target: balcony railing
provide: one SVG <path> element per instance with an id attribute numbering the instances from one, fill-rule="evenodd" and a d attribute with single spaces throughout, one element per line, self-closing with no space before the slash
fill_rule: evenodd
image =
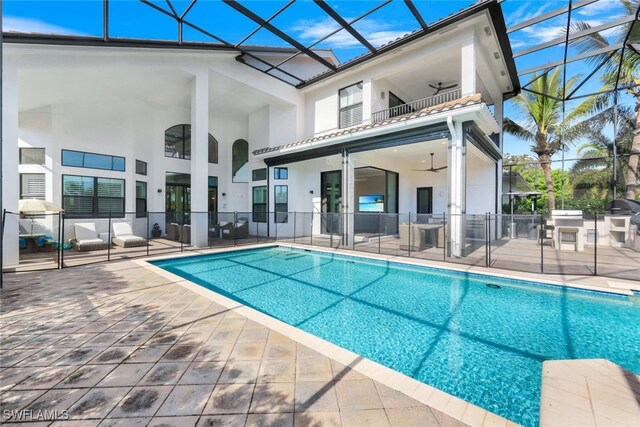
<path id="1" fill-rule="evenodd" d="M 397 106 L 373 113 L 371 119 L 372 123 L 381 122 L 390 118 L 414 112 L 429 107 L 437 105 L 458 99 L 461 97 L 461 89 L 445 92 L 425 98 L 413 101 Z"/>

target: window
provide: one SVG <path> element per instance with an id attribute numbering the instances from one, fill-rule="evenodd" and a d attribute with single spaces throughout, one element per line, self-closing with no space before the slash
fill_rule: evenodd
<path id="1" fill-rule="evenodd" d="M 362 82 L 361 82 L 339 90 L 339 127 L 344 128 L 363 123 L 362 122 L 362 112 L 363 108 L 362 103 L 363 99 L 362 90 Z"/>
<path id="2" fill-rule="evenodd" d="M 21 148 L 19 152 L 19 164 L 24 165 L 30 164 L 41 165 L 45 164 L 45 148 Z"/>
<path id="3" fill-rule="evenodd" d="M 104 218 L 110 215 L 115 217 L 124 215 L 125 193 L 125 180 L 121 179 L 92 177 L 69 175 L 63 175 L 63 208 L 68 218 Z"/>
<path id="4" fill-rule="evenodd" d="M 147 173 L 147 162 L 136 160 L 135 167 L 136 174 L 145 175 L 146 177 Z"/>
<path id="5" fill-rule="evenodd" d="M 266 167 L 261 169 L 254 169 L 252 172 L 252 180 L 255 181 L 259 181 L 266 180 L 267 178 L 267 171 Z"/>
<path id="6" fill-rule="evenodd" d="M 253 188 L 253 201 L 252 199 L 253 206 L 252 210 L 253 216 L 253 222 L 264 223 L 266 222 L 267 214 L 267 186 L 258 186 Z"/>
<path id="7" fill-rule="evenodd" d="M 249 147 L 248 142 L 242 139 L 234 141 L 232 148 L 232 182 L 248 182 L 248 172 L 247 168 L 248 160 L 248 153 Z"/>
<path id="8" fill-rule="evenodd" d="M 275 203 L 274 207 L 275 215 L 275 223 L 288 223 L 288 185 L 274 185 L 274 197 Z"/>
<path id="9" fill-rule="evenodd" d="M 32 198 L 45 200 L 45 174 L 36 174 L 24 173 L 20 175 L 20 199 L 30 199 Z"/>
<path id="10" fill-rule="evenodd" d="M 281 168 L 278 167 L 274 168 L 274 179 L 280 179 L 284 180 L 288 179 L 288 168 Z"/>
<path id="11" fill-rule="evenodd" d="M 140 181 L 136 181 L 136 218 L 142 218 L 146 217 L 147 213 L 147 183 Z"/>
<path id="12" fill-rule="evenodd" d="M 123 157 L 99 154 L 62 149 L 62 165 L 67 166 L 88 168 L 118 171 L 125 172 L 125 158 Z"/>
<path id="13" fill-rule="evenodd" d="M 165 157 L 169 157 L 190 160 L 191 158 L 191 125 L 187 124 L 182 124 L 171 127 L 165 131 Z M 213 136 L 209 134 L 208 137 L 208 163 L 218 164 L 218 143 Z"/>

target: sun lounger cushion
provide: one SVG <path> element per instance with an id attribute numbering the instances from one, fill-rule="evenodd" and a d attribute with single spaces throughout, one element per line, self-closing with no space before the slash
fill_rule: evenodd
<path id="1" fill-rule="evenodd" d="M 107 249 L 108 244 L 101 239 L 99 237 L 95 229 L 95 223 L 76 223 L 74 225 L 75 239 L 72 239 L 70 243 L 79 251 Z"/>
<path id="2" fill-rule="evenodd" d="M 139 236 L 134 235 L 130 224 L 125 222 L 119 222 L 113 224 L 114 237 L 112 239 L 113 243 L 117 245 L 126 248 L 128 247 L 143 246 L 147 244 L 147 240 Z"/>

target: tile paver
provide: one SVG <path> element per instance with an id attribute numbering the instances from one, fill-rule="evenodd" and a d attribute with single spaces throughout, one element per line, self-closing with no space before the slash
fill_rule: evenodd
<path id="1" fill-rule="evenodd" d="M 57 419 L 52 425 L 85 426 L 188 426 L 314 426 L 383 425 L 404 426 L 416 421 L 449 425 L 447 416 L 436 411 L 282 334 L 193 292 L 133 262 L 100 264 L 54 271 L 6 275 L 0 314 L 3 328 L 0 332 L 0 381 L 2 392 L 2 409 L 68 410 L 70 420 Z"/>

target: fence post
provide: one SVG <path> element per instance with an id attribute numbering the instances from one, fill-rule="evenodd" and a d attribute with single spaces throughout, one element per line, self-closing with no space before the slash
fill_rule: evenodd
<path id="1" fill-rule="evenodd" d="M 333 213 L 328 213 L 328 214 L 331 218 L 329 229 L 330 233 L 330 248 L 333 248 L 333 226 L 332 228 L 334 218 L 333 215 Z"/>
<path id="2" fill-rule="evenodd" d="M 412 233 L 411 224 L 411 214 L 409 211 L 408 216 L 408 257 L 411 257 L 411 237 Z"/>
<path id="3" fill-rule="evenodd" d="M 443 212 L 443 261 L 446 262 L 447 250 L 447 225 L 446 212 Z"/>
<path id="4" fill-rule="evenodd" d="M 594 225 L 595 229 L 594 236 L 594 276 L 597 275 L 597 249 L 599 232 L 598 231 L 598 222 L 597 224 L 598 219 L 598 215 L 596 213 L 594 216 Z"/>
<path id="5" fill-rule="evenodd" d="M 258 244 L 260 243 L 259 236 L 259 222 L 256 221 L 255 223 L 256 225 L 256 244 Z M 269 212 L 266 213 L 266 217 L 265 219 L 268 224 L 269 218 Z"/>
<path id="6" fill-rule="evenodd" d="M 487 217 L 488 219 L 488 213 L 486 213 L 485 216 L 485 267 L 489 268 L 488 267 L 489 265 L 488 254 L 488 222 Z"/>
<path id="7" fill-rule="evenodd" d="M 544 216 L 540 215 L 540 233 L 541 261 L 541 273 L 544 273 L 544 239 L 546 232 L 544 228 L 543 221 L 543 217 Z"/>
<path id="8" fill-rule="evenodd" d="M 311 215 L 311 221 L 310 238 L 310 245 L 313 245 L 313 233 L 314 215 L 312 210 Z"/>
<path id="9" fill-rule="evenodd" d="M 65 213 L 63 212 L 59 215 L 61 215 L 61 232 L 60 230 L 61 238 L 59 244 L 60 247 L 61 245 L 60 258 L 60 269 L 64 269 L 64 237 L 65 217 L 64 219 Z"/>
<path id="10" fill-rule="evenodd" d="M 381 218 L 382 214 L 380 213 L 378 213 L 379 220 L 378 223 L 378 254 L 382 253 L 381 252 Z M 354 248 L 355 246 L 355 238 L 354 240 Z"/>
<path id="11" fill-rule="evenodd" d="M 107 251 L 108 259 L 106 260 L 110 261 L 111 243 L 111 211 L 109 211 L 108 220 L 108 232 Z"/>
<path id="12" fill-rule="evenodd" d="M 58 238 L 57 259 L 58 269 L 62 268 L 61 267 L 61 253 L 63 250 L 63 235 L 61 234 L 62 230 L 62 214 L 60 211 L 58 214 Z"/>
<path id="13" fill-rule="evenodd" d="M 234 220 L 233 225 L 231 228 L 232 231 L 234 231 L 234 246 L 236 246 L 238 245 L 237 238 L 237 231 L 235 230 L 234 229 L 237 223 L 237 211 L 234 211 Z M 255 220 L 255 214 L 254 216 L 254 222 Z M 247 228 L 249 228 L 248 225 Z"/>
<path id="14" fill-rule="evenodd" d="M 0 232 L 0 246 L 2 246 L 2 249 L 0 251 L 0 289 L 4 288 L 3 287 L 3 272 L 4 260 L 3 262 L 4 248 L 3 246 L 4 242 L 4 230 L 6 214 L 6 209 L 3 209 L 2 220 L 2 222 Z"/>
<path id="15" fill-rule="evenodd" d="M 146 213 L 146 224 L 147 242 L 146 253 L 147 257 L 149 256 L 150 248 L 150 243 L 149 232 L 150 234 L 149 225 L 149 217 L 150 215 L 148 211 Z"/>
<path id="16" fill-rule="evenodd" d="M 184 223 L 184 212 L 182 212 L 181 219 L 179 224 L 178 237 L 180 242 L 180 246 L 181 254 L 184 250 L 183 245 L 184 235 L 183 237 Z"/>
<path id="17" fill-rule="evenodd" d="M 491 240 L 492 236 L 491 227 L 491 215 L 489 212 L 488 217 L 489 217 L 488 228 L 489 234 L 488 238 L 489 246 L 488 244 L 489 252 L 489 267 L 491 267 L 492 263 L 492 253 Z"/>
<path id="18" fill-rule="evenodd" d="M 297 215 L 297 211 L 294 211 L 293 214 L 293 243 L 295 243 L 296 237 L 296 229 Z"/>

